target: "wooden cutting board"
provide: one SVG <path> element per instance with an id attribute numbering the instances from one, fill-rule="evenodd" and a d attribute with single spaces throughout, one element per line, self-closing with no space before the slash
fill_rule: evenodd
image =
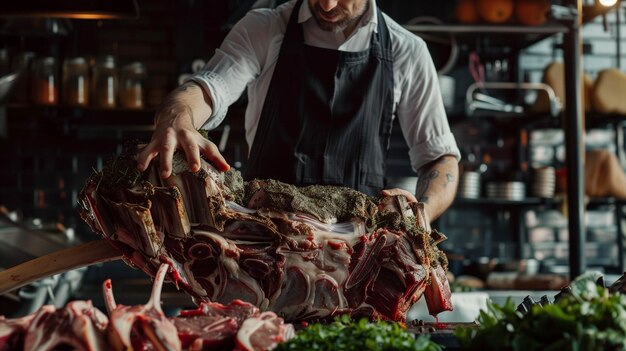
<path id="1" fill-rule="evenodd" d="M 78 268 L 94 264 L 116 260 L 121 258 L 121 253 L 105 240 L 101 239 L 73 247 L 51 253 L 26 262 L 6 270 L 0 272 L 0 295 L 38 280 Z"/>

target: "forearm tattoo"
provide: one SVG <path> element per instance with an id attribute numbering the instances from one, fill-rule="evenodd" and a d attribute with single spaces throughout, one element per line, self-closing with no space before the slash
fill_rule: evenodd
<path id="1" fill-rule="evenodd" d="M 454 175 L 449 172 L 447 172 L 446 175 L 446 183 L 444 183 L 444 188 L 448 186 L 448 184 L 452 183 L 456 180 L 455 179 Z"/>
<path id="2" fill-rule="evenodd" d="M 421 175 L 418 175 L 418 180 L 416 188 L 416 197 L 419 201 L 424 203 L 428 203 L 428 197 L 425 195 L 429 188 L 432 181 L 439 177 L 439 171 L 431 167 L 427 167 Z"/>

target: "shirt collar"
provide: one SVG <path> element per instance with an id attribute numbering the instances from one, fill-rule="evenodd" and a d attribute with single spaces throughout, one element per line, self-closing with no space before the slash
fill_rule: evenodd
<path id="1" fill-rule="evenodd" d="M 375 0 L 366 0 L 369 1 L 369 5 L 368 9 L 364 15 L 361 20 L 360 27 L 364 27 L 368 25 L 372 27 L 374 32 L 377 32 L 378 26 L 378 18 L 376 2 Z M 298 23 L 303 23 L 313 18 L 313 16 L 308 5 L 308 0 L 303 0 L 302 6 L 300 8 L 298 16 Z"/>

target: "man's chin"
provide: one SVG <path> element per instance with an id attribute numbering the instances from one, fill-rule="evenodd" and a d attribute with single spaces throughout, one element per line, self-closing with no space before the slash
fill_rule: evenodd
<path id="1" fill-rule="evenodd" d="M 338 33 L 344 30 L 347 26 L 343 21 L 335 22 L 329 22 L 324 20 L 317 17 L 315 17 L 316 20 L 318 25 L 322 30 L 335 33 Z"/>
<path id="2" fill-rule="evenodd" d="M 335 24 L 329 23 L 321 25 L 320 24 L 320 28 L 325 31 L 329 32 L 336 33 L 342 32 L 344 28 Z"/>

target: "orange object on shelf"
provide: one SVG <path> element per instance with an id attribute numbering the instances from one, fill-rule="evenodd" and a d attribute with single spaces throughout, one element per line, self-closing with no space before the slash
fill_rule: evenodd
<path id="1" fill-rule="evenodd" d="M 117 107 L 118 83 L 118 74 L 115 57 L 108 55 L 99 59 L 94 67 L 92 81 L 92 102 L 94 106 L 104 108 L 113 108 Z"/>
<path id="2" fill-rule="evenodd" d="M 90 87 L 89 78 L 89 68 L 86 59 L 82 57 L 76 57 L 72 59 L 66 60 L 63 67 L 63 83 L 64 103 L 71 106 L 87 106 L 89 102 L 89 91 Z"/>
<path id="3" fill-rule="evenodd" d="M 509 20 L 513 14 L 514 9 L 514 5 L 513 0 L 476 0 L 476 6 L 479 16 L 486 22 L 494 24 L 500 24 L 505 22 Z"/>
<path id="4" fill-rule="evenodd" d="M 35 61 L 31 83 L 32 102 L 37 104 L 46 105 L 56 105 L 58 101 L 58 81 L 56 73 L 56 60 L 52 57 L 42 57 L 35 60 Z"/>
<path id="5" fill-rule="evenodd" d="M 136 109 L 140 109 L 144 108 L 145 102 L 145 96 L 144 81 L 146 74 L 145 66 L 139 62 L 135 62 L 122 68 L 120 83 L 120 103 L 122 107 Z"/>
<path id="6" fill-rule="evenodd" d="M 459 0 L 456 6 L 455 11 L 455 15 L 458 22 L 464 24 L 473 24 L 479 22 L 479 18 L 476 6 L 476 0 Z"/>
<path id="7" fill-rule="evenodd" d="M 550 2 L 547 0 L 516 0 L 514 11 L 516 19 L 520 24 L 534 26 L 544 24 L 548 18 L 547 16 L 550 10 Z"/>

